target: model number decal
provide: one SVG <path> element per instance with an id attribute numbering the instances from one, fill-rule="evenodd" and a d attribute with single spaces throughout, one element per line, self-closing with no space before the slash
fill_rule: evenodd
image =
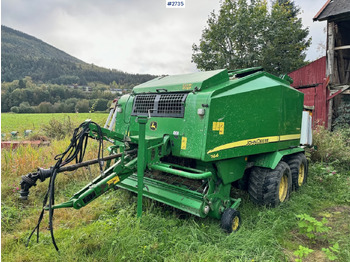
<path id="1" fill-rule="evenodd" d="M 220 157 L 219 156 L 219 154 L 217 153 L 215 154 L 210 155 L 210 156 L 212 159 Z"/>

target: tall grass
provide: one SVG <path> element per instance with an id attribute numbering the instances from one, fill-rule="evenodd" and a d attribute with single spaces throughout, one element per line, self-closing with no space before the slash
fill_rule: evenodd
<path id="1" fill-rule="evenodd" d="M 313 133 L 313 144 L 317 147 L 311 151 L 311 160 L 314 162 L 322 162 L 327 164 L 331 164 L 334 166 L 350 170 L 350 129 L 339 129 L 332 132 L 328 131 L 322 126 L 318 126 Z"/>

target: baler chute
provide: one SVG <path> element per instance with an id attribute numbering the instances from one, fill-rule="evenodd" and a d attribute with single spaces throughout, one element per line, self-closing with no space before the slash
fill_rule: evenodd
<path id="1" fill-rule="evenodd" d="M 230 196 L 232 184 L 239 182 L 246 185 L 253 201 L 259 204 L 275 206 L 287 199 L 292 188 L 292 183 L 298 183 L 298 188 L 306 181 L 307 171 L 307 163 L 303 153 L 304 149 L 299 147 L 301 121 L 303 106 L 303 94 L 291 88 L 288 82 L 262 71 L 261 67 L 231 71 L 219 70 L 176 76 L 160 77 L 135 87 L 130 95 L 125 95 L 115 102 L 107 121 L 112 123 L 102 128 L 93 123 L 86 123 L 89 137 L 114 143 L 109 149 L 110 156 L 103 158 L 107 163 L 104 172 L 65 203 L 53 205 L 48 209 L 72 207 L 78 209 L 86 205 L 110 189 L 117 187 L 129 190 L 138 194 L 137 214 L 141 217 L 142 207 L 142 197 L 145 196 L 200 217 L 210 216 L 221 220 L 221 226 L 226 232 L 238 231 L 241 219 L 238 209 L 241 200 Z M 29 190 L 30 185 L 34 185 L 37 179 L 44 180 L 42 173 L 52 180 L 52 173 L 39 171 L 35 174 L 29 174 L 22 179 L 22 193 Z M 57 173 L 63 167 L 57 167 Z"/>

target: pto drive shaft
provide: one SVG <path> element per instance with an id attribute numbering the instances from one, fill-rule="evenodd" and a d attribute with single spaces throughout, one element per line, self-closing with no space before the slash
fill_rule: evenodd
<path id="1" fill-rule="evenodd" d="M 39 168 L 38 168 L 37 172 L 31 173 L 26 174 L 28 175 L 22 176 L 22 179 L 20 183 L 21 189 L 19 193 L 20 193 L 20 199 L 24 200 L 28 200 L 29 190 L 32 186 L 36 186 L 36 183 L 38 179 L 42 182 L 44 181 L 52 175 L 52 168 L 47 169 Z M 122 153 L 118 154 L 116 154 L 110 155 L 100 159 L 96 159 L 90 160 L 61 168 L 57 170 L 58 173 L 70 171 L 73 171 L 79 168 L 99 163 L 99 161 L 106 161 L 121 157 L 124 154 Z M 132 150 L 124 152 L 127 154 L 132 154 L 137 152 L 137 148 Z"/>

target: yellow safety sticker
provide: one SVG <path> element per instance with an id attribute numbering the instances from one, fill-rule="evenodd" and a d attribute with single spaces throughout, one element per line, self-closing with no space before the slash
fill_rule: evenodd
<path id="1" fill-rule="evenodd" d="M 187 142 L 187 138 L 186 137 L 182 137 L 181 144 L 181 150 L 186 150 Z"/>
<path id="2" fill-rule="evenodd" d="M 211 130 L 215 131 L 219 131 L 219 134 L 222 135 L 224 134 L 224 122 L 213 122 L 213 129 Z"/>
<path id="3" fill-rule="evenodd" d="M 192 87 L 192 83 L 188 83 L 190 84 L 183 84 L 183 85 L 182 89 L 185 90 L 190 90 Z"/>
<path id="4" fill-rule="evenodd" d="M 224 134 L 224 122 L 219 122 L 219 134 L 222 135 Z"/>
<path id="5" fill-rule="evenodd" d="M 113 184 L 111 183 L 115 184 L 119 182 L 120 180 L 119 176 L 115 176 L 117 177 L 114 177 L 108 181 L 107 182 L 108 186 L 109 185 Z"/>

